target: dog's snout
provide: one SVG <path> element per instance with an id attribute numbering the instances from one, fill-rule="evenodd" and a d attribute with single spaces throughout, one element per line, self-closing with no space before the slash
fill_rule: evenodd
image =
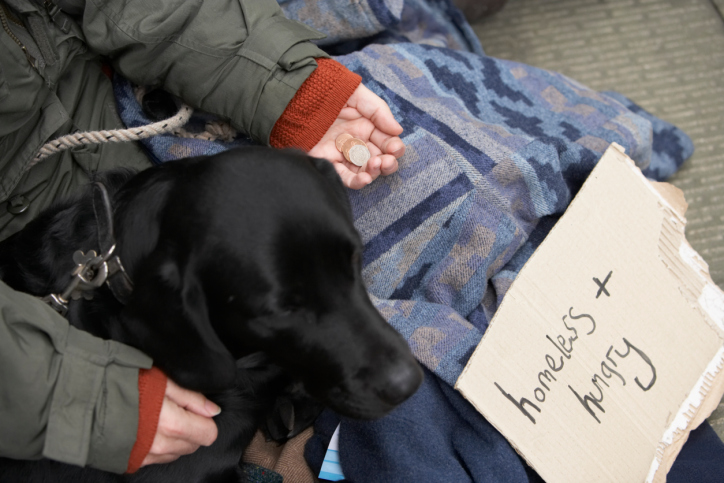
<path id="1" fill-rule="evenodd" d="M 415 360 L 406 361 L 399 361 L 388 373 L 385 381 L 378 393 L 381 399 L 391 405 L 397 405 L 401 403 L 411 396 L 418 388 L 422 382 L 423 374 L 421 369 Z"/>

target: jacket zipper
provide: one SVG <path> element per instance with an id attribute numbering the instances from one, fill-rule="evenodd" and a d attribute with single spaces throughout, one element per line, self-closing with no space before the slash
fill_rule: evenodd
<path id="1" fill-rule="evenodd" d="M 18 20 L 14 19 L 10 13 L 6 10 L 7 8 L 4 2 L 0 4 L 0 22 L 4 30 L 9 36 L 22 50 L 31 66 L 37 71 L 38 69 L 36 59 L 30 54 L 25 46 L 17 36 L 10 30 L 8 23 L 8 16 L 16 24 L 24 28 L 24 26 Z"/>

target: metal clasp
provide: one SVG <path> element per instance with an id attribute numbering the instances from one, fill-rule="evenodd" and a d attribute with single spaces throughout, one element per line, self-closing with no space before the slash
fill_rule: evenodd
<path id="1" fill-rule="evenodd" d="M 72 280 L 61 294 L 51 294 L 42 298 L 43 301 L 47 303 L 54 309 L 65 317 L 70 299 L 77 300 L 82 297 L 90 301 L 93 297 L 93 290 L 101 286 L 107 279 L 109 271 L 106 259 L 111 256 L 115 248 L 114 244 L 107 252 L 102 255 L 97 255 L 95 251 L 91 250 L 86 254 L 79 250 L 73 254 L 73 261 L 77 264 L 71 273 Z"/>

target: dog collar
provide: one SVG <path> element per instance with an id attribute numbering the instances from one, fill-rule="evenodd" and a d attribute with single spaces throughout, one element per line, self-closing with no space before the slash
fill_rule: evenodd
<path id="1" fill-rule="evenodd" d="M 77 264 L 71 273 L 71 281 L 63 292 L 59 294 L 51 294 L 41 299 L 62 315 L 66 315 L 70 299 L 76 300 L 82 296 L 86 299 L 92 299 L 94 290 L 104 283 L 108 285 L 113 294 L 121 303 L 126 304 L 133 290 L 133 283 L 124 268 L 118 255 L 114 254 L 116 246 L 113 228 L 113 216 L 109 194 L 102 182 L 94 182 L 92 186 L 93 194 L 92 198 L 94 214 L 96 219 L 100 256 L 92 249 L 86 254 L 79 250 L 73 253 L 73 261 Z"/>

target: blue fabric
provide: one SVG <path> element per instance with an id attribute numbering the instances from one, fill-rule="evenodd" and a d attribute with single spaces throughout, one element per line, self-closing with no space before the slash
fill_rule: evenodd
<path id="1" fill-rule="evenodd" d="M 528 469 L 505 439 L 457 392 L 425 369 L 425 380 L 416 394 L 382 420 L 367 422 L 344 419 L 340 428 L 339 445 L 345 480 L 352 482 L 399 482 L 432 483 L 449 482 L 462 483 L 476 481 L 508 483 L 540 481 L 538 477 Z M 308 460 L 321 462 L 329 440 L 338 420 L 330 413 L 325 413 L 315 427 L 315 434 L 307 445 L 306 454 Z"/>
<path id="2" fill-rule="evenodd" d="M 446 0 L 362 0 L 354 3 L 374 17 L 359 20 L 359 28 L 370 28 L 368 37 L 344 39 L 324 47 L 342 54 L 335 58 L 362 77 L 364 84 L 384 99 L 404 128 L 402 138 L 407 147 L 398 171 L 358 191 L 349 191 L 356 226 L 365 244 L 363 275 L 373 301 L 384 317 L 405 337 L 427 373 L 422 389 L 387 417 L 375 422 L 342 421 L 340 445 L 341 466 L 351 482 L 529 481 L 537 479 L 506 442 L 452 387 L 516 275 L 558 219 L 611 141 L 621 144 L 648 177 L 661 181 L 675 172 L 694 150 L 690 139 L 676 127 L 651 115 L 620 94 L 596 92 L 561 74 L 486 56 L 459 12 Z M 242 136 L 229 143 L 161 136 L 143 141 L 155 160 L 163 162 L 199 154 L 208 154 L 251 142 Z M 329 7 L 351 8 L 346 0 L 316 3 L 303 0 L 289 0 L 281 5 L 304 22 L 303 14 L 313 7 L 324 10 L 319 18 L 307 19 L 316 27 L 334 34 L 338 11 Z M 120 113 L 127 126 L 148 124 L 128 82 L 117 77 L 114 84 Z M 328 413 L 318 421 L 308 452 L 310 465 L 320 467 L 336 416 Z M 201 129 L 207 116 L 197 114 L 189 130 Z"/>
<path id="3" fill-rule="evenodd" d="M 340 54 L 356 51 L 371 43 L 381 44 L 388 43 L 411 42 L 469 51 L 482 55 L 483 51 L 478 38 L 459 10 L 448 0 L 279 0 L 279 4 L 287 17 L 304 23 L 326 34 L 326 38 L 314 42 L 334 54 Z"/>
<path id="4" fill-rule="evenodd" d="M 293 19 L 304 23 L 327 35 L 327 37 L 315 42 L 321 46 L 336 44 L 344 41 L 369 37 L 394 27 L 400 22 L 404 0 L 277 0 L 287 18 Z"/>
<path id="5" fill-rule="evenodd" d="M 339 448 L 346 482 L 364 483 L 382 481 L 386 483 L 495 482 L 515 483 L 519 482 L 542 483 L 542 479 L 524 463 L 498 432 L 457 393 L 425 370 L 425 379 L 419 391 L 389 415 L 379 421 L 363 422 L 345 419 L 340 421 L 339 417 L 330 411 L 324 411 L 315 425 L 315 432 L 305 448 L 305 456 L 312 470 L 318 472 L 329 442 L 336 427 L 341 422 Z M 724 479 L 724 444 L 708 423 L 704 422 L 690 434 L 667 476 L 668 483 L 721 483 Z"/>
<path id="6" fill-rule="evenodd" d="M 691 432 L 687 441 L 679 454 L 667 476 L 667 483 L 721 483 L 724 479 L 724 444 L 708 423 L 704 422 L 700 427 Z"/>

